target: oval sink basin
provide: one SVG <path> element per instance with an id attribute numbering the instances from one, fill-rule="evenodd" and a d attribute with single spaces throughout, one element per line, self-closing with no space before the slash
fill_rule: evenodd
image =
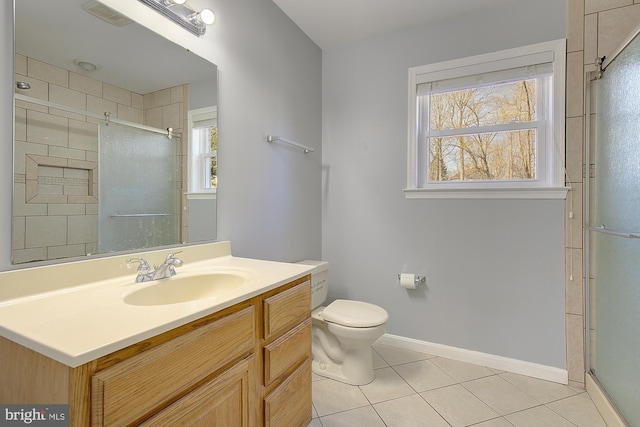
<path id="1" fill-rule="evenodd" d="M 148 286 L 130 293 L 124 298 L 124 302 L 131 305 L 145 306 L 156 305 L 163 305 L 187 302 L 215 296 L 231 291 L 241 286 L 246 282 L 246 278 L 239 274 L 227 273 L 209 273 L 205 274 L 186 276 L 177 275 L 167 279 L 150 282 Z"/>

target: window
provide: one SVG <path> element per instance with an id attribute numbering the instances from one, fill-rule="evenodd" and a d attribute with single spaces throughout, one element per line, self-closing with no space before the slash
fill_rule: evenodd
<path id="1" fill-rule="evenodd" d="M 535 45 L 409 69 L 410 100 L 409 113 L 408 185 L 405 193 L 408 198 L 563 198 L 567 195 L 564 183 L 564 114 L 565 40 Z"/>
<path id="2" fill-rule="evenodd" d="M 189 111 L 189 120 L 191 132 L 189 180 L 189 193 L 215 193 L 217 186 L 217 107 L 209 107 L 200 109 Z"/>

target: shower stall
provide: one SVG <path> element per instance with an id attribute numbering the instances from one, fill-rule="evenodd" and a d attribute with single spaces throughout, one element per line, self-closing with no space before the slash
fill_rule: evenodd
<path id="1" fill-rule="evenodd" d="M 130 126 L 102 122 L 99 127 L 99 180 L 98 249 L 100 253 L 175 244 L 179 241 L 179 180 L 179 138 L 173 137 Z"/>
<path id="2" fill-rule="evenodd" d="M 587 109 L 585 163 L 589 172 L 585 194 L 585 243 L 586 289 L 588 305 L 587 328 L 588 349 L 586 359 L 589 372 L 622 418 L 631 426 L 640 426 L 640 143 L 640 38 L 635 30 L 617 51 L 606 57 L 600 58 L 598 71 L 590 73 L 586 90 Z"/>

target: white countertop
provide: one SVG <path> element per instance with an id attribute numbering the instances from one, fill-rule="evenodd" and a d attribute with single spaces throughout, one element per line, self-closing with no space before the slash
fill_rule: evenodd
<path id="1" fill-rule="evenodd" d="M 135 269 L 130 274 L 68 287 L 57 286 L 49 292 L 34 293 L 3 301 L 0 297 L 0 335 L 71 367 L 75 367 L 218 311 L 308 274 L 313 270 L 313 266 L 259 260 L 222 255 L 189 263 L 188 258 L 181 256 L 185 264 L 178 268 L 176 278 L 181 274 L 196 274 L 200 272 L 236 272 L 246 277 L 246 282 L 239 287 L 216 296 L 180 303 L 144 306 L 129 305 L 123 301 L 125 295 L 147 286 L 153 286 L 156 282 L 135 283 Z M 13 284 L 20 276 L 20 272 L 12 271 L 11 276 Z M 0 274 L 0 286 L 3 279 Z"/>

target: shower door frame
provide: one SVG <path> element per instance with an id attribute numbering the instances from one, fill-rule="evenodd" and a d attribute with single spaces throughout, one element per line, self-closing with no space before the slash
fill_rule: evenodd
<path id="1" fill-rule="evenodd" d="M 591 394 L 589 379 L 597 389 L 592 391 L 599 393 L 604 400 L 601 407 L 597 399 L 593 399 L 601 412 L 606 411 L 611 418 L 622 426 L 629 426 L 604 387 L 598 380 L 595 374 L 591 356 L 592 348 L 595 344 L 591 342 L 591 294 L 590 290 L 591 262 L 591 232 L 597 232 L 592 229 L 591 218 L 592 214 L 591 203 L 591 181 L 592 177 L 591 160 L 592 139 L 591 130 L 592 101 L 591 96 L 593 82 L 599 79 L 608 66 L 615 60 L 636 37 L 640 37 L 640 25 L 637 25 L 610 56 L 596 58 L 596 71 L 585 71 L 584 76 L 584 140 L 583 149 L 584 155 L 583 222 L 583 242 L 584 314 L 584 345 L 585 352 L 584 357 L 586 372 L 586 380 L 587 391 Z"/>

